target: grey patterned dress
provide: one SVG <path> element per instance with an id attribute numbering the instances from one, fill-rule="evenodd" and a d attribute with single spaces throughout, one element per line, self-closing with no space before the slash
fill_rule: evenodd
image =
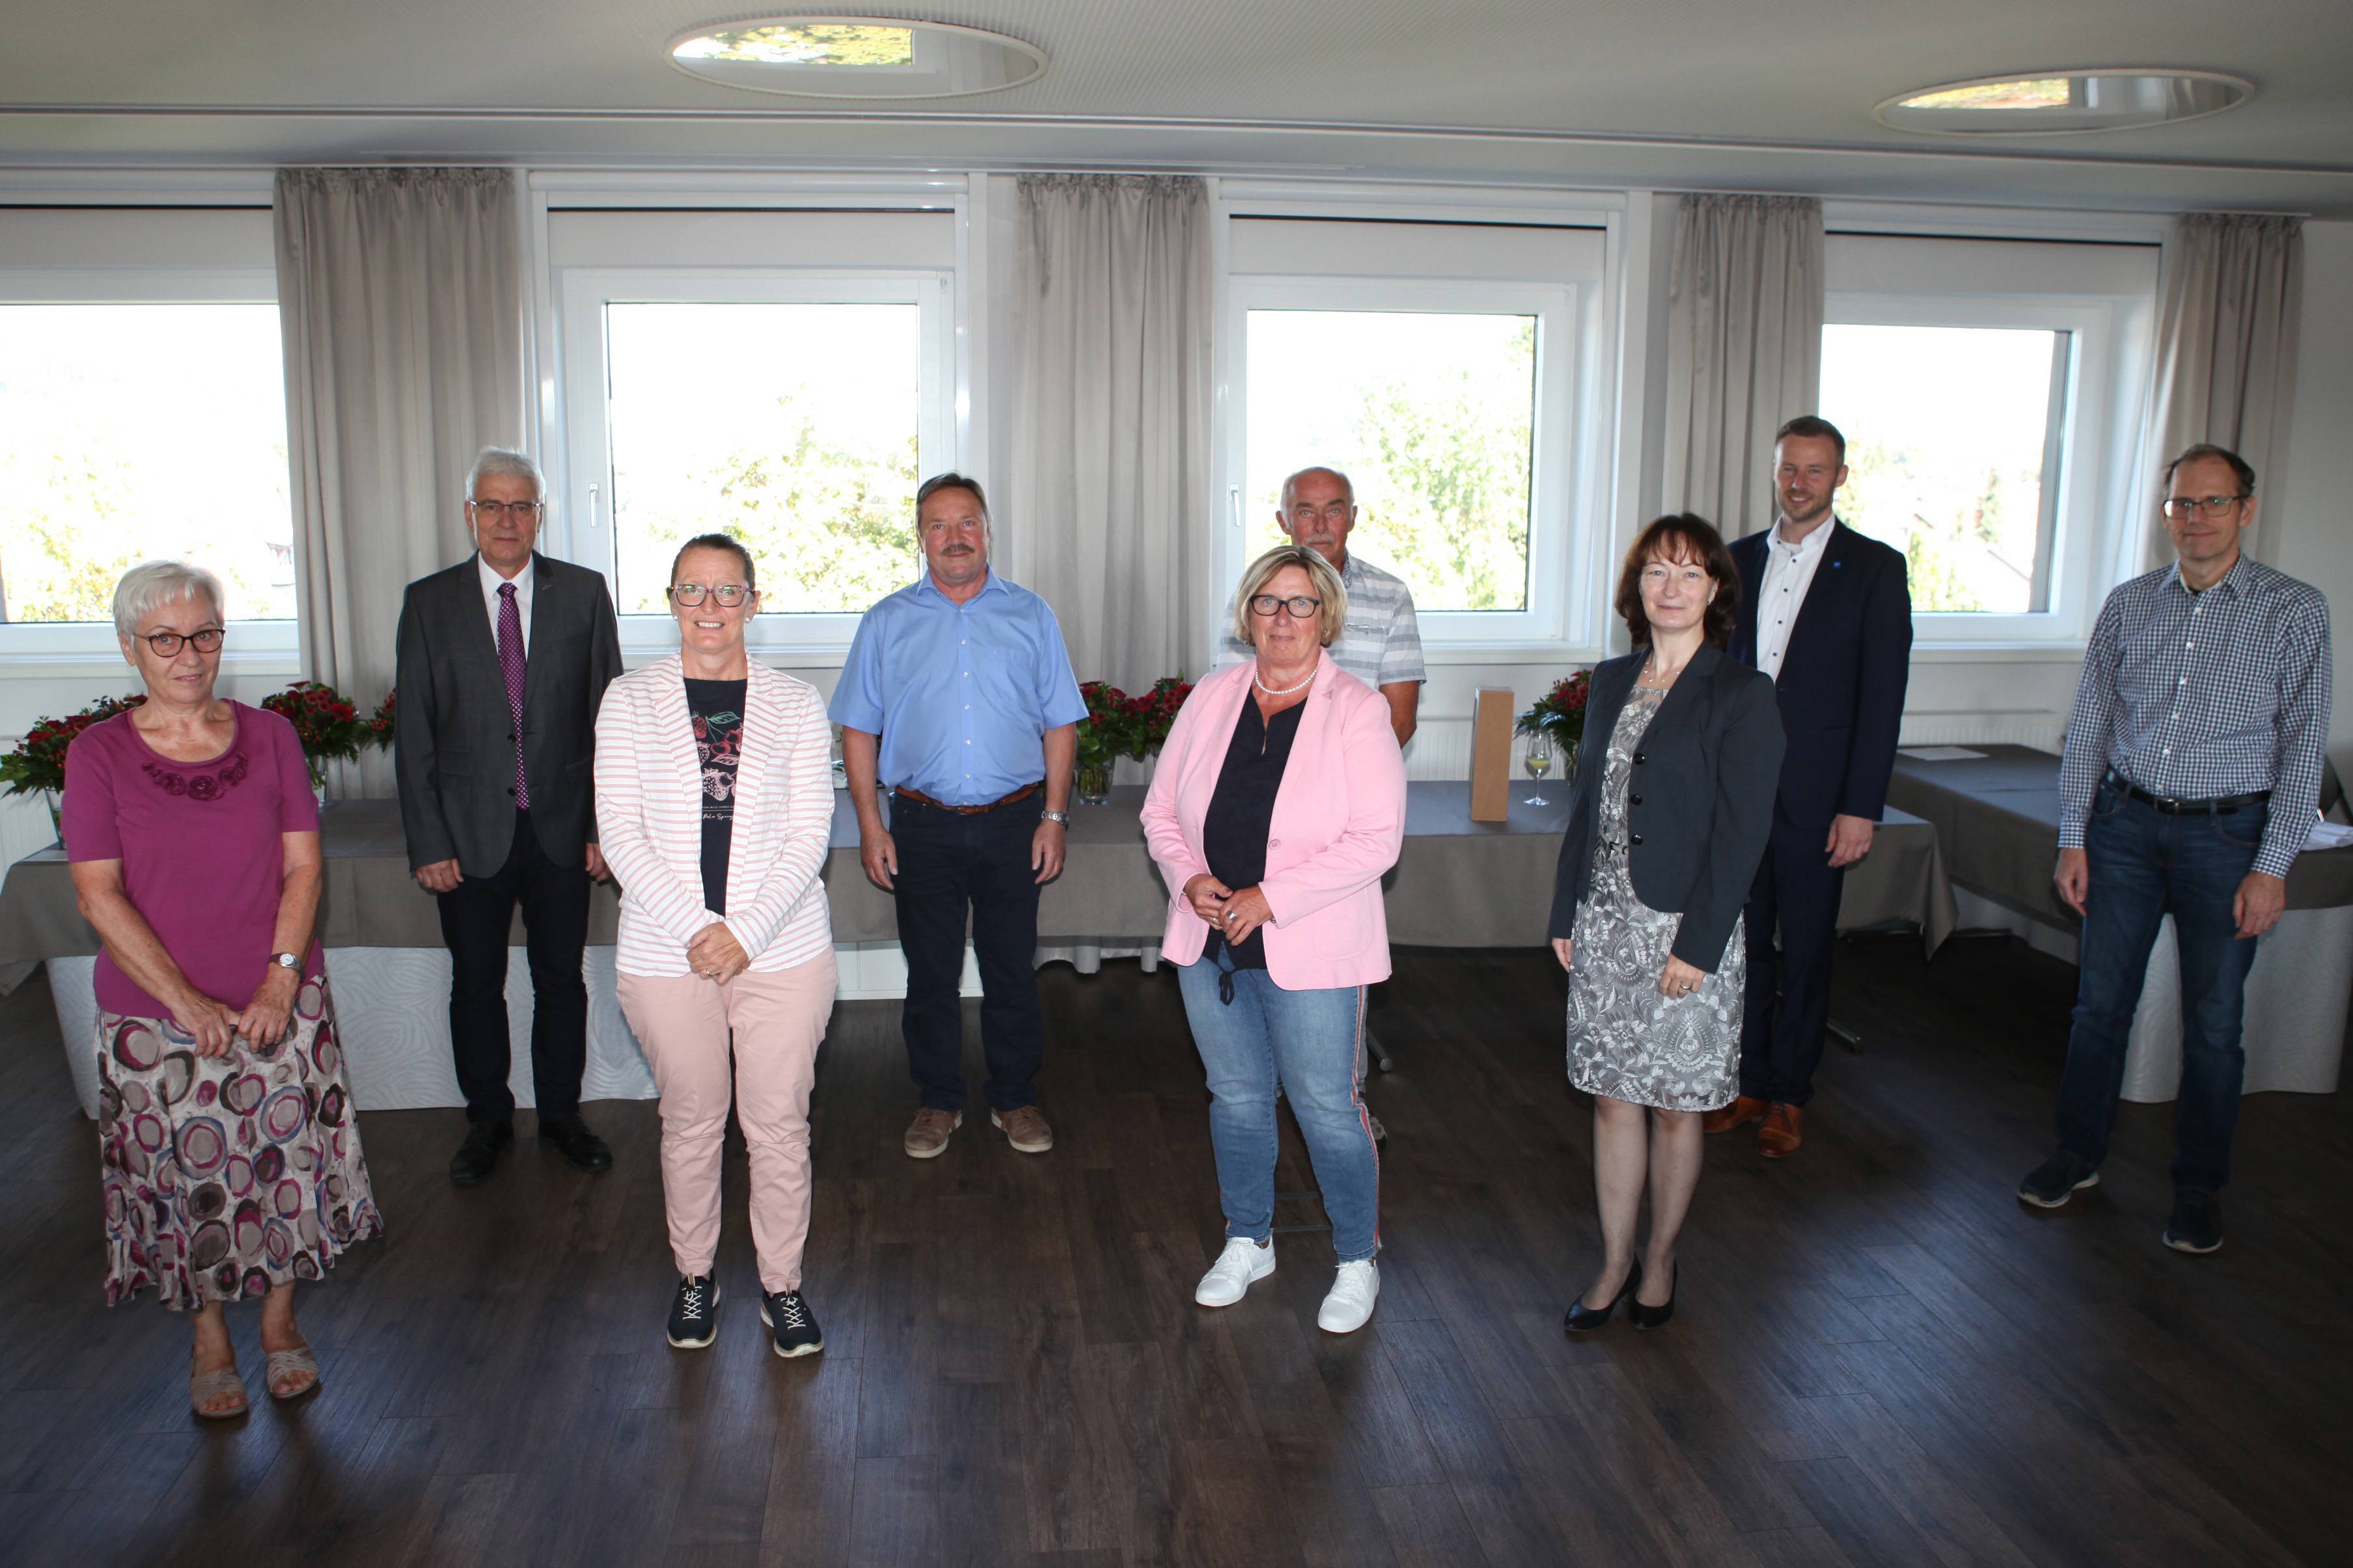
<path id="1" fill-rule="evenodd" d="M 1675 1110 L 1702 1111 L 1725 1106 L 1735 1098 L 1745 988 L 1744 924 L 1736 921 L 1722 963 L 1691 995 L 1670 1000 L 1658 988 L 1682 916 L 1651 910 L 1640 900 L 1631 885 L 1627 858 L 1627 799 L 1633 751 L 1655 716 L 1665 692 L 1635 686 L 1608 740 L 1599 790 L 1594 858 L 1587 896 L 1577 908 L 1567 1009 L 1567 1057 L 1570 1079 L 1581 1090 L 1632 1103 Z"/>

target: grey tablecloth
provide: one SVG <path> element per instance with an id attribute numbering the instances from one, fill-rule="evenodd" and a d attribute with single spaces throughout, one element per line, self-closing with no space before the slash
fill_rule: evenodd
<path id="1" fill-rule="evenodd" d="M 1927 763 L 1898 753 L 1889 792 L 1890 803 L 1932 825 L 1942 843 L 1946 868 L 1952 881 L 2036 919 L 2072 930 L 2081 922 L 2057 898 L 2052 879 L 2057 853 L 2059 756 L 2022 746 L 1997 744 L 1965 748 L 1985 753 L 1978 759 Z M 2287 881 L 2287 908 L 2292 910 L 2353 905 L 2353 848 L 2306 852 L 2296 859 Z"/>
<path id="2" fill-rule="evenodd" d="M 1386 880 L 1391 940 L 1398 944 L 1464 947 L 1534 945 L 1544 941 L 1568 786 L 1555 782 L 1541 806 L 1525 804 L 1534 786 L 1516 783 L 1506 823 L 1471 822 L 1467 783 L 1430 781 L 1409 785 L 1407 837 L 1399 863 Z M 1105 806 L 1073 808 L 1066 869 L 1040 899 L 1040 942 L 1156 943 L 1163 930 L 1168 897 L 1145 849 L 1138 823 L 1143 787 L 1123 785 Z M 330 803 L 321 817 L 327 868 L 320 934 L 326 948 L 441 946 L 436 905 L 410 880 L 396 803 L 372 799 Z M 1847 879 L 1840 924 L 1849 929 L 1902 921 L 1919 924 L 1931 952 L 1954 925 L 1952 899 L 1934 828 L 1915 817 L 1894 811 L 1884 825 L 1872 856 Z M 11 988 L 42 958 L 96 953 L 98 940 L 76 909 L 63 851 L 54 847 L 19 860 L 0 889 L 0 990 Z M 826 876 L 837 942 L 886 942 L 897 937 L 892 899 L 863 877 L 854 814 L 843 794 L 838 795 Z M 593 895 L 589 942 L 614 942 L 617 896 L 605 885 Z"/>

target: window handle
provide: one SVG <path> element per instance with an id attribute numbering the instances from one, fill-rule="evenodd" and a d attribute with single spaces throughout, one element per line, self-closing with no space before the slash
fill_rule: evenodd
<path id="1" fill-rule="evenodd" d="M 1244 526 L 1241 505 L 1240 488 L 1238 484 L 1229 487 L 1229 507 L 1230 526 L 1240 530 Z"/>

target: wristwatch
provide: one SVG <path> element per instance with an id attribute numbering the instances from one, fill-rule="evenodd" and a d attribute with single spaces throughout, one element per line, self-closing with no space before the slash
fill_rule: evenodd
<path id="1" fill-rule="evenodd" d="M 271 955 L 270 962 L 274 966 L 299 972 L 301 967 L 302 961 L 297 954 L 287 952 L 278 952 Z"/>
<path id="2" fill-rule="evenodd" d="M 1041 820 L 1056 823 L 1066 826 L 1070 819 L 1069 810 L 1055 810 L 1048 809 L 1040 811 Z"/>

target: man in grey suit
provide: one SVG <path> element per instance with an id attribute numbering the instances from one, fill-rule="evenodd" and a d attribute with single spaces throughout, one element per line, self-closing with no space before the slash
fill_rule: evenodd
<path id="1" fill-rule="evenodd" d="M 470 1130 L 449 1171 L 457 1184 L 484 1180 L 513 1136 L 505 987 L 511 921 L 521 907 L 534 996 L 532 1054 L 540 1134 L 582 1171 L 609 1169 L 610 1151 L 581 1121 L 578 1105 L 586 1058 L 586 996 L 582 973 L 590 881 L 607 875 L 597 847 L 591 773 L 595 718 L 607 686 L 622 672 L 614 608 L 602 574 L 538 554 L 533 548 L 543 512 L 544 484 L 536 464 L 522 453 L 487 447 L 475 462 L 464 510 L 477 552 L 462 563 L 408 584 L 398 627 L 396 773 L 410 865 L 419 885 L 435 895 L 454 967 L 449 1025 Z"/>

